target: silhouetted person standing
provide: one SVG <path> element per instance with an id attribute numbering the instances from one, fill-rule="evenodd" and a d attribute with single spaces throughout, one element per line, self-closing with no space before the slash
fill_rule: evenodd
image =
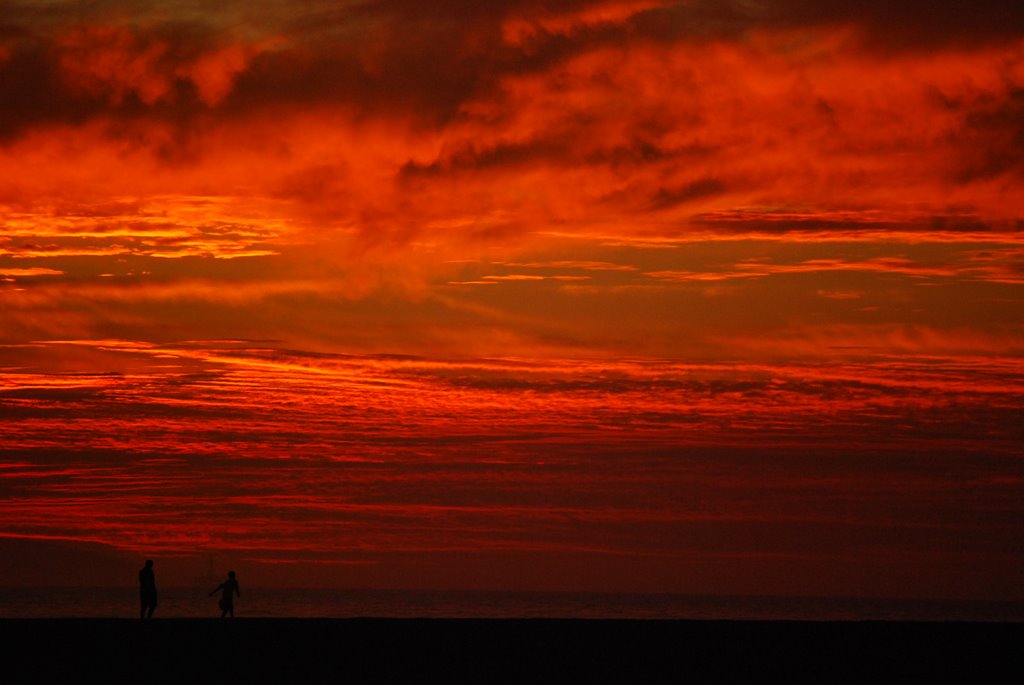
<path id="1" fill-rule="evenodd" d="M 211 596 L 217 592 L 222 590 L 222 596 L 219 602 L 219 606 L 222 611 L 221 619 L 228 615 L 234 619 L 233 602 L 235 595 L 240 596 L 239 584 L 236 579 L 234 570 L 228 572 L 228 579 L 208 594 Z"/>
<path id="2" fill-rule="evenodd" d="M 154 562 L 151 560 L 146 560 L 144 568 L 139 571 L 140 594 L 140 619 L 152 618 L 153 612 L 157 605 L 157 591 L 153 566 Z"/>

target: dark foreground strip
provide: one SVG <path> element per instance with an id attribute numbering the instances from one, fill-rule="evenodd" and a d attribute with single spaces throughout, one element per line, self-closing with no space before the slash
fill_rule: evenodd
<path id="1" fill-rule="evenodd" d="M 1024 682 L 1024 623 L 799 622 L 397 619 L 158 619 L 148 622 L 112 619 L 0 620 L 4 683 L 139 682 L 345 682 L 589 683 L 594 682 L 822 682 Z"/>

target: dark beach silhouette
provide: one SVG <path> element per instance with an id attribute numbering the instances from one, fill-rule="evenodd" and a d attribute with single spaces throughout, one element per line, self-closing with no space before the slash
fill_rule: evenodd
<path id="1" fill-rule="evenodd" d="M 153 566 L 154 562 L 151 560 L 146 560 L 144 568 L 139 571 L 140 597 L 140 619 L 152 618 L 153 612 L 157 605 L 157 591 Z"/>
<path id="2" fill-rule="evenodd" d="M 0 618 L 4 683 L 120 683 L 263 682 L 476 683 L 540 683 L 641 682 L 652 685 L 697 682 L 745 683 L 1024 682 L 1024 622 L 910 621 L 809 621 L 522 619 L 296 619 L 254 618 L 225 627 L 221 621 L 186 619 L 148 622 L 142 631 L 133 619 L 79 619 L 24 620 Z"/>
<path id="3" fill-rule="evenodd" d="M 212 596 L 219 591 L 223 593 L 219 602 L 219 607 L 222 611 L 221 618 L 229 615 L 234 619 L 233 600 L 236 595 L 240 597 L 239 585 L 234 570 L 228 572 L 228 579 L 208 594 Z"/>

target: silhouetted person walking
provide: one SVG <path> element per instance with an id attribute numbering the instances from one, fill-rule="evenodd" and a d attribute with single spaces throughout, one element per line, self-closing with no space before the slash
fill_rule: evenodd
<path id="1" fill-rule="evenodd" d="M 219 602 L 219 606 L 222 611 L 221 619 L 228 615 L 234 619 L 233 602 L 235 595 L 240 596 L 239 585 L 235 577 L 235 573 L 233 570 L 228 572 L 228 579 L 208 594 L 212 597 L 217 591 L 222 591 L 222 596 Z"/>
<path id="2" fill-rule="evenodd" d="M 144 568 L 139 571 L 140 595 L 140 619 L 152 618 L 153 612 L 157 605 L 157 591 L 153 566 L 154 562 L 151 560 L 146 560 Z"/>

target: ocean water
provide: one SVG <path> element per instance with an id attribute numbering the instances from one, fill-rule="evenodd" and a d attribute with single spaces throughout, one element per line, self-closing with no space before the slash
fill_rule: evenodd
<path id="1" fill-rule="evenodd" d="M 242 597 L 236 600 L 235 613 L 238 618 L 347 618 L 364 617 L 409 618 L 543 618 L 850 621 L 1024 621 L 1024 602 L 906 600 L 804 597 L 696 596 L 672 594 L 652 594 L 387 590 L 244 588 Z M 137 588 L 0 588 L 0 618 L 131 618 L 139 616 Z M 204 589 L 192 588 L 161 588 L 155 618 L 188 618 L 219 617 L 218 596 L 209 597 Z"/>

